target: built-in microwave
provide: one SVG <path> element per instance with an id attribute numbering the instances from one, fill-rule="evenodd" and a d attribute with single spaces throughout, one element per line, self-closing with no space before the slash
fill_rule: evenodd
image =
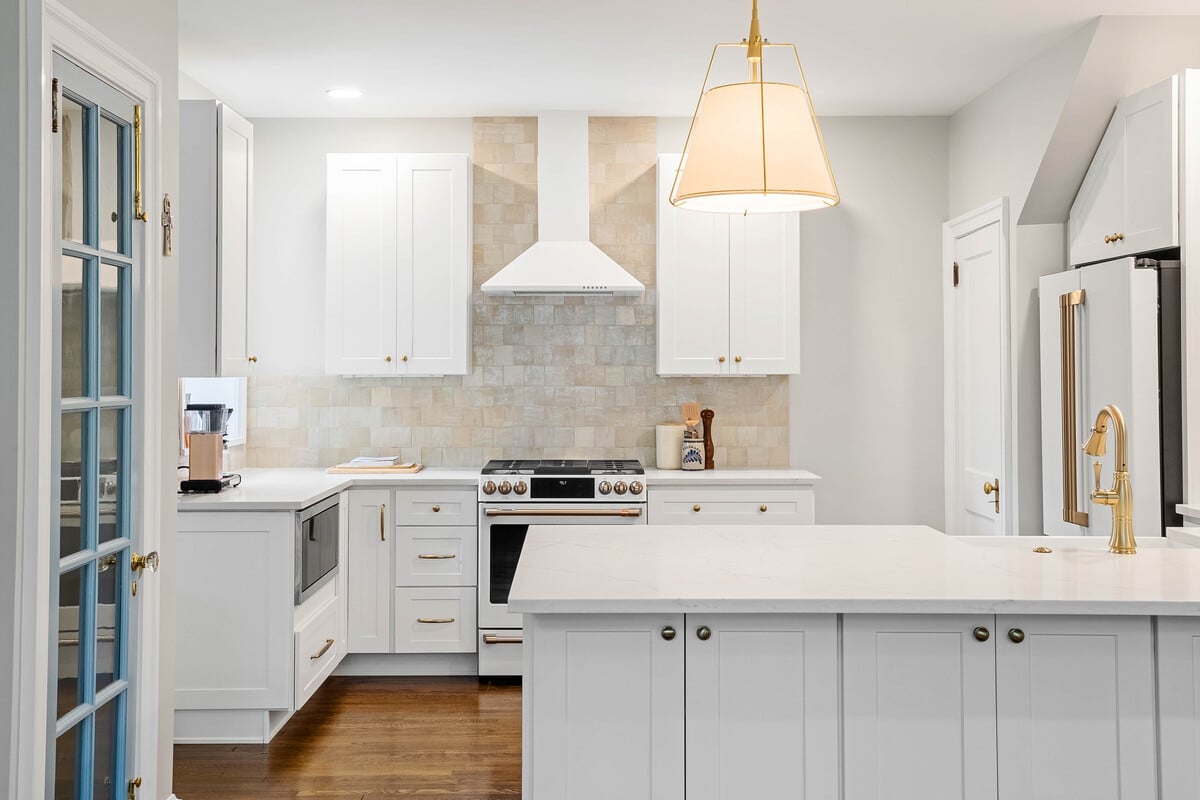
<path id="1" fill-rule="evenodd" d="M 339 534 L 339 514 L 338 495 L 334 496 L 299 511 L 297 521 L 295 559 L 295 604 L 299 605 L 335 576 L 338 568 Z"/>

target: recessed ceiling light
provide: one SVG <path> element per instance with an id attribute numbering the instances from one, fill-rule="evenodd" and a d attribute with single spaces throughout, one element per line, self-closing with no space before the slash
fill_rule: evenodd
<path id="1" fill-rule="evenodd" d="M 362 91 L 356 88 L 350 87 L 335 87 L 327 90 L 326 92 L 329 97 L 336 99 L 356 99 L 362 97 Z"/>

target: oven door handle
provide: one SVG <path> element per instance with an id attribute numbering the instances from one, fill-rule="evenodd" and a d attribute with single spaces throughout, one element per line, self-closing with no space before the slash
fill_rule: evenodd
<path id="1" fill-rule="evenodd" d="M 641 508 L 597 509 L 576 508 L 568 509 L 516 509 L 486 508 L 484 514 L 488 517 L 620 517 L 630 518 L 639 517 L 643 514 Z"/>

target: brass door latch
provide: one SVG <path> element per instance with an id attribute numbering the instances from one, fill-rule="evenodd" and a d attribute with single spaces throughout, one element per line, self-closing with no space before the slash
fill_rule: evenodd
<path id="1" fill-rule="evenodd" d="M 1000 482 L 998 478 L 993 481 L 985 482 L 983 489 L 985 495 L 992 496 L 992 500 L 994 507 L 995 513 L 1000 514 Z"/>

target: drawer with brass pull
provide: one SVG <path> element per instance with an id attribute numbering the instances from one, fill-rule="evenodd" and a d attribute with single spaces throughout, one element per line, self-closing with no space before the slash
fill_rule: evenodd
<path id="1" fill-rule="evenodd" d="M 751 487 L 725 486 L 703 487 L 651 487 L 648 494 L 648 523 L 656 524 L 813 524 L 815 512 L 814 492 L 811 486 L 767 486 Z"/>
<path id="2" fill-rule="evenodd" d="M 476 652 L 476 593 L 474 587 L 404 587 L 395 589 L 395 652 L 400 653 L 447 653 Z"/>
<path id="3" fill-rule="evenodd" d="M 474 489 L 402 489 L 397 490 L 395 494 L 395 520 L 397 526 L 414 525 L 435 525 L 460 526 L 477 524 L 477 495 Z"/>
<path id="4" fill-rule="evenodd" d="M 423 526 L 404 526 L 396 528 L 395 569 L 395 585 L 399 587 L 436 586 L 474 586 L 477 581 L 477 526 Z"/>
<path id="5" fill-rule="evenodd" d="M 306 702 L 340 662 L 344 654 L 344 649 L 339 640 L 338 612 L 340 605 L 337 597 L 331 596 L 326 604 L 299 625 L 294 635 L 295 677 L 295 700 L 297 710 Z"/>

